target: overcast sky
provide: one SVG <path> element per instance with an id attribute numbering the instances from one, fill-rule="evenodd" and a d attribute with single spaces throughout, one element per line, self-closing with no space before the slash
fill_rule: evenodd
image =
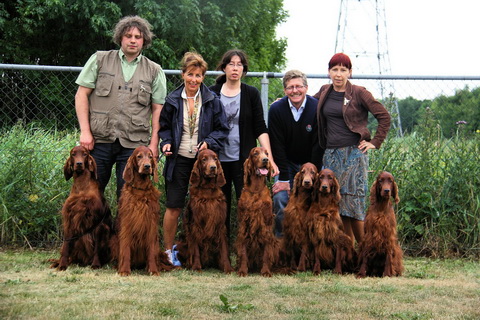
<path id="1" fill-rule="evenodd" d="M 384 0 L 386 17 L 386 24 L 391 75 L 480 75 L 480 0 Z M 284 7 L 289 13 L 290 17 L 277 30 L 277 36 L 288 38 L 288 47 L 286 53 L 288 61 L 286 70 L 296 68 L 308 73 L 326 73 L 329 60 L 334 53 L 341 0 L 284 0 Z M 357 0 L 356 2 L 371 6 L 374 0 Z M 358 74 L 372 74 L 355 68 L 355 62 L 353 58 L 354 71 Z M 366 18 L 365 25 L 374 25 L 374 17 L 369 22 Z M 348 39 L 352 40 L 357 36 L 351 35 Z M 357 29 L 356 33 L 360 35 L 361 31 Z"/>

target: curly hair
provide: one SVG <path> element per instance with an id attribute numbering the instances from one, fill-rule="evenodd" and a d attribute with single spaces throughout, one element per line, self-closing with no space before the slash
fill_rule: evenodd
<path id="1" fill-rule="evenodd" d="M 151 45 L 154 35 L 151 30 L 151 26 L 148 21 L 138 16 L 126 16 L 119 21 L 114 28 L 113 41 L 117 45 L 121 46 L 121 42 L 123 37 L 130 29 L 135 27 L 139 30 L 143 37 L 144 42 L 143 44 L 143 48 L 147 48 Z"/>

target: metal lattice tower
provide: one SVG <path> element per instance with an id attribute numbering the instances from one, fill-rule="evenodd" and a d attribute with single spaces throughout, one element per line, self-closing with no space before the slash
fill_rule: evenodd
<path id="1" fill-rule="evenodd" d="M 376 74 L 383 75 L 387 75 L 391 74 L 388 46 L 386 23 L 385 5 L 383 0 L 340 0 L 340 8 L 335 47 L 335 53 L 340 52 L 344 52 L 353 58 L 354 62 L 354 74 L 372 75 Z M 392 125 L 396 130 L 397 134 L 401 136 L 403 135 L 394 85 L 392 80 L 379 80 L 377 84 L 379 93 L 384 104 L 391 114 L 392 120 Z"/>

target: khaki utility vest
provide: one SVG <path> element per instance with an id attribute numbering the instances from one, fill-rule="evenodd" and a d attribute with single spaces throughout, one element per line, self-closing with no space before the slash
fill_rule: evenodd
<path id="1" fill-rule="evenodd" d="M 89 114 L 91 131 L 97 143 L 111 143 L 118 139 L 123 147 L 132 148 L 148 144 L 150 136 L 152 84 L 160 69 L 159 65 L 142 56 L 131 79 L 127 83 L 124 79 L 118 50 L 97 51 L 98 76 L 95 88 L 89 98 L 90 106 Z"/>

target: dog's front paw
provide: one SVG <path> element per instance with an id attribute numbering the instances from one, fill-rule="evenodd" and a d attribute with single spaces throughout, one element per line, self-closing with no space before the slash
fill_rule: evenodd
<path id="1" fill-rule="evenodd" d="M 197 264 L 194 264 L 192 267 L 192 269 L 193 271 L 202 272 L 202 270 L 201 265 Z"/>
<path id="2" fill-rule="evenodd" d="M 227 266 L 229 267 L 225 267 L 223 270 L 223 271 L 225 274 L 229 274 L 235 271 L 234 270 L 231 266 Z"/>
<path id="3" fill-rule="evenodd" d="M 238 276 L 242 277 L 246 277 L 248 274 L 249 273 L 245 270 L 238 270 L 237 272 Z"/>
<path id="4" fill-rule="evenodd" d="M 265 267 L 263 267 L 261 271 L 261 275 L 264 277 L 271 277 L 272 275 L 272 273 L 269 268 Z"/>
<path id="5" fill-rule="evenodd" d="M 66 270 L 68 266 L 64 265 L 59 265 L 57 268 L 58 271 L 65 271 Z"/>
<path id="6" fill-rule="evenodd" d="M 316 276 L 320 274 L 321 272 L 321 268 L 319 263 L 316 263 L 314 266 L 313 270 L 313 274 Z"/>

